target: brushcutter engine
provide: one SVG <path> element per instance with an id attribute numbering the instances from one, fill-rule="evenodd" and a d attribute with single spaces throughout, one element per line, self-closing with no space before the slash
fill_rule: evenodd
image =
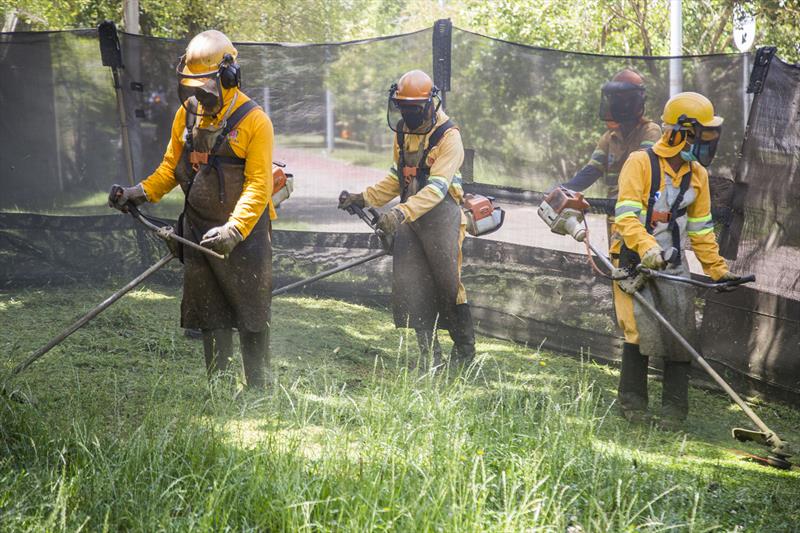
<path id="1" fill-rule="evenodd" d="M 273 162 L 273 189 L 272 202 L 275 208 L 279 207 L 281 203 L 289 198 L 293 192 L 293 175 L 285 172 L 284 170 L 285 164 L 280 162 Z"/>
<path id="2" fill-rule="evenodd" d="M 584 221 L 584 212 L 590 207 L 582 193 L 572 191 L 563 187 L 557 187 L 546 195 L 538 209 L 539 216 L 550 228 L 552 232 L 561 235 L 570 235 L 579 242 L 583 242 L 586 236 L 586 231 Z"/>
<path id="3" fill-rule="evenodd" d="M 492 233 L 501 228 L 504 222 L 505 214 L 504 210 L 495 205 L 495 198 L 469 193 L 464 195 L 462 208 L 467 220 L 467 224 L 466 228 L 468 233 L 473 236 L 480 236 Z"/>

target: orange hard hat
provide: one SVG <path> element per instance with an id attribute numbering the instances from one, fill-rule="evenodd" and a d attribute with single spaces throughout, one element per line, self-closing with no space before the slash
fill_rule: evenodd
<path id="1" fill-rule="evenodd" d="M 639 73 L 634 70 L 630 68 L 625 68 L 615 74 L 612 78 L 611 82 L 621 82 L 630 83 L 639 86 L 644 86 L 644 79 Z"/>
<path id="2" fill-rule="evenodd" d="M 433 81 L 426 73 L 420 70 L 411 70 L 403 75 L 399 80 L 397 84 L 397 89 L 394 95 L 394 100 L 415 101 L 426 101 L 431 98 L 433 87 Z"/>

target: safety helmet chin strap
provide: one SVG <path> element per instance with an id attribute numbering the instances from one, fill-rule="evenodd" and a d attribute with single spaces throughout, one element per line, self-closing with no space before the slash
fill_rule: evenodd
<path id="1" fill-rule="evenodd" d="M 687 134 L 687 129 L 682 125 L 690 119 L 683 113 L 678 119 L 674 125 L 672 125 L 669 139 L 669 143 L 672 147 L 682 143 L 686 140 Z M 675 138 L 680 132 L 681 138 L 676 144 Z"/>

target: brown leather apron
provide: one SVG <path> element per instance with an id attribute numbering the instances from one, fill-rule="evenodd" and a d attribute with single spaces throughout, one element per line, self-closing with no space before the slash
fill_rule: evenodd
<path id="1" fill-rule="evenodd" d="M 239 244 L 225 260 L 213 258 L 189 248 L 184 248 L 184 270 L 183 297 L 181 305 L 181 326 L 185 328 L 214 329 L 238 327 L 239 331 L 258 332 L 267 329 L 270 316 L 272 283 L 271 274 L 271 229 L 268 211 L 266 208 L 251 233 Z M 183 234 L 186 238 L 199 243 L 204 233 L 227 222 L 243 191 L 244 177 L 244 160 L 238 158 L 225 137 L 213 155 L 209 155 L 209 163 L 201 165 L 195 175 L 189 161 L 188 150 L 184 149 L 181 161 L 175 171 L 176 178 L 187 195 L 182 225 Z M 193 149 L 198 152 L 209 152 L 213 147 L 223 128 L 206 129 L 199 128 L 196 123 L 191 125 Z"/>
<path id="2" fill-rule="evenodd" d="M 393 251 L 393 275 L 392 298 L 395 327 L 432 330 L 435 325 L 438 329 L 450 329 L 454 320 L 460 281 L 459 249 L 462 218 L 461 210 L 449 191 L 443 200 L 433 208 L 415 221 L 402 224 L 396 233 Z M 422 154 L 422 146 L 417 152 L 405 152 L 405 164 L 415 166 Z M 417 192 L 417 180 L 412 180 L 401 201 Z"/>

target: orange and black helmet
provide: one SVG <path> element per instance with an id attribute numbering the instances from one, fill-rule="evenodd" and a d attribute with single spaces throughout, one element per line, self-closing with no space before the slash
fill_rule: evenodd
<path id="1" fill-rule="evenodd" d="M 441 104 L 439 97 L 439 91 L 428 74 L 420 70 L 411 70 L 403 75 L 390 89 L 387 116 L 387 120 L 391 129 L 396 132 L 402 127 L 408 132 L 419 134 L 430 132 L 435 122 L 435 115 Z M 434 99 L 438 100 L 434 107 Z"/>
<path id="2" fill-rule="evenodd" d="M 424 72 L 420 70 L 413 70 L 406 73 L 400 78 L 395 86 L 394 98 L 399 101 L 412 102 L 426 102 L 432 97 L 434 87 L 432 79 Z"/>
<path id="3" fill-rule="evenodd" d="M 625 68 L 614 75 L 611 80 L 603 85 L 601 89 L 601 95 L 600 118 L 605 121 L 619 123 L 635 123 L 641 120 L 644 114 L 645 100 L 645 85 L 643 77 L 637 72 L 630 68 Z"/>

